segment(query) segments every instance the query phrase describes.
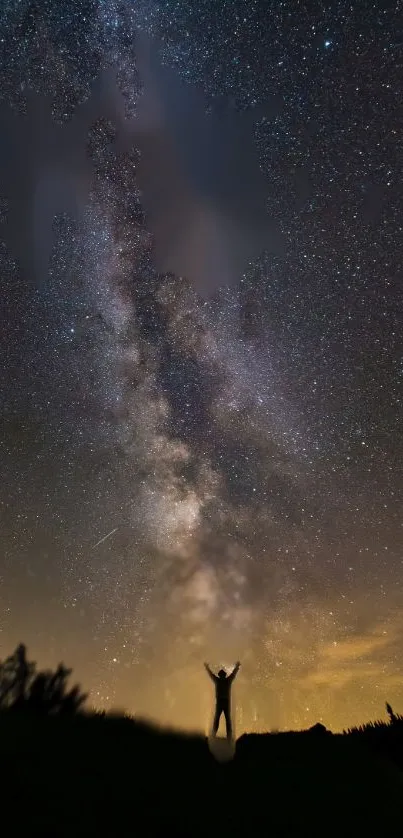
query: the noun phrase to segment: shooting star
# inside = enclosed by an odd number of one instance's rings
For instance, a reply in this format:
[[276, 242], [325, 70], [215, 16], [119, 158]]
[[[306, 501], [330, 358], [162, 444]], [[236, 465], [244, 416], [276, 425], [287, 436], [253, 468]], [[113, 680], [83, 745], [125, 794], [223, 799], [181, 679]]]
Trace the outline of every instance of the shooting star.
[[116, 527], [111, 531], [99, 540], [91, 549], [94, 550], [110, 537], [116, 532], [118, 528]]

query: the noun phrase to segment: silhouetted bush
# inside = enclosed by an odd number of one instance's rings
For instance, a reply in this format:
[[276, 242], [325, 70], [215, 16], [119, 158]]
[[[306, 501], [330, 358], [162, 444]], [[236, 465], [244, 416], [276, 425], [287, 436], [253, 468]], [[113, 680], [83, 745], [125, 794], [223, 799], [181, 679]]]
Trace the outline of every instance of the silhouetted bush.
[[343, 735], [347, 736], [368, 746], [373, 751], [392, 760], [401, 768], [403, 768], [403, 715], [394, 713], [390, 704], [386, 703], [386, 709], [389, 717], [389, 721], [383, 720], [377, 720], [358, 726], [343, 731]]
[[[402, 773], [396, 765], [376, 754], [389, 755], [398, 763], [403, 731], [402, 718], [391, 711], [388, 722], [376, 722], [345, 734], [333, 734], [320, 724], [308, 730], [273, 734], [244, 734], [237, 742], [234, 760], [227, 763], [217, 763], [209, 749], [208, 740], [203, 735], [188, 735], [121, 714], [90, 711], [76, 712], [85, 699], [79, 687], [67, 688], [70, 671], [61, 664], [52, 672], [36, 671], [35, 665], [27, 660], [25, 647], [21, 646], [0, 667], [0, 763], [2, 767], [0, 788], [5, 812], [12, 812], [15, 823], [8, 835], [101, 838], [127, 838], [138, 835], [150, 838], [167, 836], [253, 838], [270, 834], [274, 838], [334, 838], [363, 835], [367, 838], [400, 834]], [[28, 708], [35, 712], [17, 712]]]
[[13, 654], [8, 657], [4, 662], [0, 662], [0, 710], [29, 710], [43, 714], [76, 714], [87, 700], [87, 695], [82, 692], [78, 684], [69, 689], [67, 683], [72, 671], [60, 663], [55, 671], [36, 671], [36, 664], [27, 660], [26, 648], [24, 644], [19, 644]]

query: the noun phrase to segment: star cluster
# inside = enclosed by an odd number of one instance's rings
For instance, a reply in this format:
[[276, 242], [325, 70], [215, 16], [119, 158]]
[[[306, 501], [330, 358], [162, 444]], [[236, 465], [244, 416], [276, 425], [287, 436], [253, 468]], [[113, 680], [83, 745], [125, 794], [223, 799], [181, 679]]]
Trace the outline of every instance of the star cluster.
[[[381, 713], [385, 700], [398, 704], [402, 681], [402, 434], [402, 201], [398, 175], [402, 164], [401, 47], [397, 33], [402, 4], [223, 2], [9, 2], [5, 4], [0, 33], [3, 113], [7, 130], [0, 146], [2, 317], [2, 452], [1, 655], [22, 638], [42, 664], [63, 656], [81, 678], [95, 706], [120, 706], [183, 726], [204, 727], [209, 710], [209, 692], [200, 663], [242, 661], [236, 696], [237, 728], [300, 727], [319, 721], [337, 729]], [[167, 86], [150, 90], [141, 75], [143, 49], [156, 52]], [[208, 155], [185, 122], [192, 97], [198, 97], [197, 124], [212, 144]], [[267, 225], [260, 233], [262, 184]], [[249, 154], [252, 137], [259, 175]], [[230, 183], [221, 180], [220, 167], [230, 172]]]

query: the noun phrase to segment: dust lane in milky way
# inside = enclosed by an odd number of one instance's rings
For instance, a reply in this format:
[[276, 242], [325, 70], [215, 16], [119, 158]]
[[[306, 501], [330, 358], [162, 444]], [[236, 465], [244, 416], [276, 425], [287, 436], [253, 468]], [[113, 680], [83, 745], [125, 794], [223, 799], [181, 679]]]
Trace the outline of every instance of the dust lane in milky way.
[[[336, 728], [380, 715], [386, 699], [399, 708], [402, 666], [401, 387], [402, 376], [401, 215], [399, 130], [403, 119], [398, 86], [402, 68], [395, 37], [399, 3], [370, 10], [362, 3], [290, 12], [280, 3], [270, 16], [255, 2], [210, 3], [68, 3], [20, 4], [9, 0], [1, 20], [2, 110], [8, 121], [0, 146], [2, 318], [2, 535], [0, 599], [4, 616], [0, 656], [22, 639], [43, 666], [64, 657], [99, 706], [118, 706], [186, 726], [205, 727], [211, 697], [201, 662], [243, 664], [236, 686], [237, 729], [310, 725], [319, 720]], [[28, 125], [37, 125], [36, 144], [29, 142]], [[146, 68], [142, 47], [151, 44]]]

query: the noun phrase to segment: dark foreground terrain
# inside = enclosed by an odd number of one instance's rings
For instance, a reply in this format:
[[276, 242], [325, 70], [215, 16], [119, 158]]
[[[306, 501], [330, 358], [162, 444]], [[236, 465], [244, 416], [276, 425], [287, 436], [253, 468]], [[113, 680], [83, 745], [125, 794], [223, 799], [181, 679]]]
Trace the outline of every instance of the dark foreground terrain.
[[106, 836], [110, 838], [125, 836], [310, 836], [393, 836], [403, 834], [403, 773], [400, 766], [401, 727], [385, 747], [390, 725], [341, 736], [318, 732], [245, 735], [238, 740], [234, 760], [221, 764], [214, 759], [204, 738], [186, 736], [157, 729], [127, 718], [93, 715], [54, 718], [10, 711], [0, 713], [0, 747], [2, 822], [1, 834], [5, 836]]

